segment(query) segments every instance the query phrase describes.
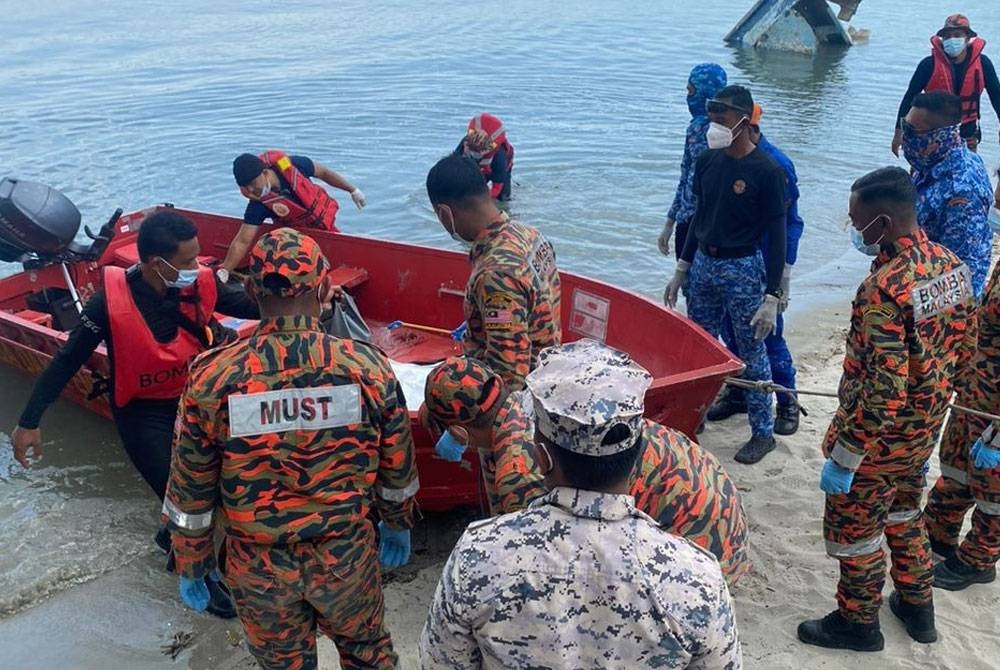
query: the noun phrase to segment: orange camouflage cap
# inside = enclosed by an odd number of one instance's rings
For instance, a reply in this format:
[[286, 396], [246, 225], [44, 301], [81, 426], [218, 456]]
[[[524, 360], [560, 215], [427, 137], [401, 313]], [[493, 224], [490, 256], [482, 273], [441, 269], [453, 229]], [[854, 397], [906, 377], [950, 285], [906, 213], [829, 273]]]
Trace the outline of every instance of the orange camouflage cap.
[[750, 117], [750, 124], [752, 125], [759, 126], [761, 117], [763, 116], [764, 111], [761, 105], [757, 103], [754, 103], [752, 113]]
[[491, 410], [499, 399], [502, 386], [501, 378], [488, 367], [473, 359], [452, 356], [446, 359], [430, 372], [427, 378], [425, 388], [425, 405], [431, 418], [447, 427], [453, 425], [470, 423]]
[[[250, 254], [249, 271], [254, 285], [262, 292], [283, 297], [295, 297], [318, 287], [329, 271], [330, 265], [316, 241], [308, 235], [288, 227], [283, 227], [267, 233], [258, 240]], [[273, 276], [281, 277], [286, 281], [268, 279]]]
[[977, 33], [972, 30], [969, 19], [964, 14], [955, 14], [948, 16], [943, 27], [937, 32], [937, 36], [941, 37], [943, 32], [954, 29], [962, 29], [966, 31], [969, 37], [976, 37]]

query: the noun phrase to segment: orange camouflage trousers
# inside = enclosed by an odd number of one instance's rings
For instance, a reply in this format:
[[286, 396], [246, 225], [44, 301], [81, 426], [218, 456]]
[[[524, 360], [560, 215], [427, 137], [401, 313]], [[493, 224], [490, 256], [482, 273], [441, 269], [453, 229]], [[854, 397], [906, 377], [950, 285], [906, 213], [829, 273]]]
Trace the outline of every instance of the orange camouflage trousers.
[[840, 578], [837, 591], [837, 601], [840, 612], [847, 620], [858, 623], [874, 623], [878, 618], [885, 578], [885, 556], [882, 546], [882, 537], [886, 538], [891, 554], [891, 575], [897, 590], [907, 602], [918, 605], [931, 601], [933, 576], [930, 546], [920, 507], [924, 478], [919, 466], [908, 474], [888, 474], [873, 472], [863, 466], [855, 475], [850, 492], [842, 495], [827, 495], [824, 520], [824, 531], [827, 553], [840, 561]]
[[372, 528], [360, 542], [355, 536], [346, 549], [343, 538], [318, 543], [302, 542], [283, 546], [250, 544], [227, 538], [228, 551], [226, 581], [232, 592], [250, 649], [260, 666], [266, 670], [313, 670], [318, 667], [316, 629], [332, 639], [338, 649], [341, 667], [346, 670], [395, 668], [397, 663], [390, 636], [383, 622], [384, 606], [380, 571]]
[[[986, 570], [995, 565], [1000, 557], [1000, 469], [979, 470], [969, 457], [969, 448], [985, 427], [985, 421], [975, 419], [965, 414], [953, 414], [940, 449], [941, 474], [931, 492], [924, 512], [929, 536], [932, 540], [957, 549], [958, 558], [964, 563], [980, 570]], [[970, 531], [959, 545], [959, 538], [965, 515], [974, 506]]]

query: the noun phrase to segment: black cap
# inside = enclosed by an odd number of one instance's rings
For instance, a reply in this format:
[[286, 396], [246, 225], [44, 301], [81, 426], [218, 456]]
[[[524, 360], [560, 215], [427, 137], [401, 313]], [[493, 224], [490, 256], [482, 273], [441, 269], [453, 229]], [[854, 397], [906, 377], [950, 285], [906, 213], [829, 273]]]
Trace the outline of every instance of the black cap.
[[233, 174], [237, 183], [241, 188], [247, 186], [255, 180], [265, 169], [265, 165], [260, 158], [252, 154], [245, 153], [238, 156], [233, 163]]

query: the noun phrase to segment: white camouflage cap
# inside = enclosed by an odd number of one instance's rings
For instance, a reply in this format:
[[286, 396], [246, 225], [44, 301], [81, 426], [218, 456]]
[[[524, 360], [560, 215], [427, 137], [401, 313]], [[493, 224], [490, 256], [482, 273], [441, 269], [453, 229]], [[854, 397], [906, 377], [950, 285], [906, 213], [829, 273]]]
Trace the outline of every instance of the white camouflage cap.
[[[563, 449], [589, 456], [610, 456], [633, 447], [642, 430], [645, 392], [652, 382], [650, 373], [633, 361], [629, 355], [591, 339], [584, 339], [572, 343], [548, 348], [540, 352], [537, 367], [526, 378], [526, 385], [534, 400], [536, 429], [547, 439]], [[602, 444], [605, 435], [618, 424], [628, 427], [628, 436], [613, 444]]]

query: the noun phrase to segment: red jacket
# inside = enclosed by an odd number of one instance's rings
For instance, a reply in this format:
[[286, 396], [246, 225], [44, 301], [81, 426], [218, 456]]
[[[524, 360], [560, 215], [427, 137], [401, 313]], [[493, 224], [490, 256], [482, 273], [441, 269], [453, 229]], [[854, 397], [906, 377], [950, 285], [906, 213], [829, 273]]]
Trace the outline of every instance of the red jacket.
[[[504, 125], [500, 119], [492, 114], [482, 113], [472, 118], [468, 125], [468, 134], [484, 131], [491, 140], [491, 149], [483, 154], [479, 160], [479, 164], [482, 175], [487, 182], [492, 182], [492, 161], [498, 150], [502, 147], [506, 150], [506, 168], [509, 175], [513, 167], [514, 157], [514, 149], [507, 139]], [[503, 188], [503, 183], [491, 183], [491, 196], [495, 198], [499, 196]]]
[[952, 62], [944, 50], [942, 38], [935, 36], [931, 38], [934, 69], [925, 90], [926, 92], [941, 91], [959, 95], [962, 102], [962, 124], [979, 122], [980, 114], [980, 96], [985, 87], [985, 78], [981, 58], [986, 42], [981, 38], [977, 37], [970, 40], [967, 48], [968, 52], [967, 56], [968, 62], [960, 89], [956, 89], [956, 84], [953, 80]]
[[275, 215], [281, 224], [296, 228], [317, 228], [332, 232], [340, 232], [334, 222], [340, 205], [323, 188], [315, 184], [295, 167], [287, 154], [277, 150], [269, 150], [258, 157], [269, 167], [277, 171], [291, 187], [294, 198], [286, 197], [277, 191], [273, 191], [259, 200]]
[[[107, 265], [104, 269], [103, 285], [106, 297], [111, 339], [114, 343], [114, 374], [113, 399], [116, 407], [123, 407], [134, 398], [151, 399], [163, 399], [178, 398], [182, 395], [188, 373], [188, 365], [192, 358], [205, 349], [201, 341], [184, 328], [178, 325], [176, 338], [166, 344], [157, 341], [147, 325], [133, 298], [124, 269]], [[181, 303], [180, 310], [189, 319], [199, 326], [207, 329], [215, 307], [217, 296], [215, 280], [210, 269], [201, 266], [195, 286], [181, 293], [197, 295], [197, 303]]]

